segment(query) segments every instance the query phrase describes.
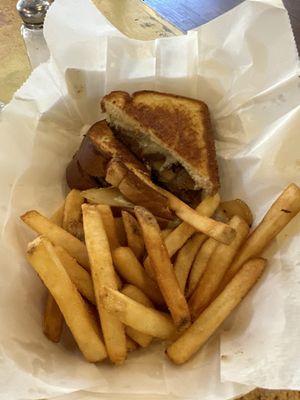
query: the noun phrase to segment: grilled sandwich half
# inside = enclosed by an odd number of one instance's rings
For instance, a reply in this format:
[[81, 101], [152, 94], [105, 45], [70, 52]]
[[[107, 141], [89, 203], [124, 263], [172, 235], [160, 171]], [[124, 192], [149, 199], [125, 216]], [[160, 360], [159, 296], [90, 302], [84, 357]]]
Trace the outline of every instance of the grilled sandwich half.
[[158, 188], [152, 183], [149, 172], [145, 165], [136, 158], [125, 145], [116, 138], [111, 130], [108, 126], [105, 120], [93, 124], [85, 136], [79, 149], [66, 169], [66, 177], [69, 187], [81, 190], [88, 189], [92, 187], [101, 187], [111, 185], [118, 187], [122, 194], [129, 200], [135, 204], [147, 207], [154, 215], [167, 220], [173, 219], [175, 215], [170, 211], [167, 197], [160, 193]]
[[136, 92], [131, 95], [122, 91], [115, 91], [105, 96], [101, 103], [102, 110], [106, 115], [107, 122], [119, 140], [126, 145], [135, 156], [146, 165], [151, 172], [152, 180], [173, 193], [189, 204], [198, 201], [202, 191], [208, 195], [214, 194], [219, 189], [219, 180], [214, 141], [208, 107], [201, 101], [175, 95], [151, 91], [142, 91]]

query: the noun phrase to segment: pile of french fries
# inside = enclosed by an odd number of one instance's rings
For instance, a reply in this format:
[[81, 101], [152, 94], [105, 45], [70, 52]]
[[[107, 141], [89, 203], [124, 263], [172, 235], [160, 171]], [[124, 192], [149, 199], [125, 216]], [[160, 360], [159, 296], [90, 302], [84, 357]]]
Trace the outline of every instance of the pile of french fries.
[[159, 222], [147, 209], [130, 203], [115, 189], [93, 189], [82, 192], [73, 190], [68, 194], [63, 205], [50, 219], [35, 211], [29, 211], [20, 217], [27, 226], [40, 235], [28, 245], [27, 259], [42, 280], [48, 291], [43, 320], [43, 329], [46, 336], [55, 343], [60, 341], [64, 324], [68, 326], [84, 357], [90, 362], [98, 362], [107, 358], [115, 364], [123, 364], [129, 351], [147, 347], [154, 341], [163, 340], [167, 343], [166, 354], [175, 364], [181, 364], [189, 360], [204, 344], [253, 287], [264, 271], [267, 261], [260, 256], [270, 242], [300, 211], [300, 188], [292, 183], [284, 189], [255, 229], [251, 231], [252, 214], [248, 206], [239, 199], [221, 203], [219, 194], [205, 198], [194, 210], [166, 191], [171, 208], [180, 220], [176, 227], [161, 229]]

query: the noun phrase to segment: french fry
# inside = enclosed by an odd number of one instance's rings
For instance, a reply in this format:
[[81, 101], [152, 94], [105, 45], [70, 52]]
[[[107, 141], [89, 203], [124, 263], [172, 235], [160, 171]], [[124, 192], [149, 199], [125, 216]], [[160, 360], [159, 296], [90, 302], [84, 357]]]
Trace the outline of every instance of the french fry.
[[230, 220], [224, 210], [220, 208], [220, 205], [215, 212], [213, 216], [213, 217], [215, 220], [223, 222], [227, 224], [229, 221]]
[[127, 326], [130, 326], [138, 331], [149, 335], [155, 337], [163, 339], [169, 339], [175, 334], [175, 327], [170, 317], [166, 314], [151, 308], [145, 306], [135, 301], [116, 290], [111, 289], [106, 287], [102, 287], [101, 292], [101, 299], [104, 306], [108, 313], [115, 316]]
[[119, 291], [122, 287], [123, 285], [123, 283], [121, 279], [117, 273], [115, 271], [115, 278], [117, 283], [117, 287]]
[[[183, 222], [169, 234], [165, 240], [165, 243], [170, 257], [172, 257], [184, 244], [196, 231], [196, 229], [190, 225], [184, 222]], [[199, 204], [195, 210], [201, 215], [209, 217], [213, 215], [218, 206], [220, 202], [220, 197], [218, 193], [211, 197], [207, 197]]]
[[149, 255], [148, 255], [145, 260], [143, 266], [144, 264], [144, 268], [147, 274], [151, 280], [156, 281], [155, 271], [150, 261]]
[[155, 272], [156, 280], [167, 305], [178, 331], [184, 330], [190, 323], [190, 315], [187, 303], [185, 298], [179, 287], [169, 255], [160, 233], [160, 229], [154, 216], [144, 208], [138, 206], [134, 208], [135, 213], [142, 230], [146, 248], [149, 255], [151, 264]]
[[247, 294], [261, 276], [266, 266], [266, 260], [260, 258], [256, 258], [248, 261], [221, 293], [204, 311], [190, 327], [173, 343], [168, 347], [166, 352], [169, 358], [176, 364], [181, 364], [187, 361], [198, 351], [221, 324], [237, 306]]
[[144, 254], [144, 243], [141, 230], [136, 220], [132, 215], [125, 211], [122, 211], [122, 216], [124, 227], [126, 232], [128, 247], [130, 247], [133, 252], [138, 259], [142, 258]]
[[126, 336], [126, 344], [127, 352], [131, 352], [136, 350], [137, 348], [138, 350], [138, 344], [132, 339], [128, 336]]
[[260, 223], [252, 233], [244, 244], [226, 273], [221, 283], [219, 290], [221, 290], [232, 278], [246, 261], [251, 258], [259, 256], [277, 234], [297, 215], [300, 210], [300, 188], [293, 183], [286, 187], [279, 197], [277, 198]]
[[111, 361], [118, 364], [123, 363], [127, 354], [125, 330], [123, 324], [114, 316], [108, 313], [103, 306], [100, 297], [101, 288], [105, 285], [113, 289], [117, 289], [117, 283], [113, 266], [109, 243], [104, 224], [98, 206], [82, 204], [83, 218], [83, 222], [86, 244], [88, 251], [97, 306], [101, 323], [104, 339], [108, 355]]
[[118, 217], [116, 218], [115, 219], [115, 224], [117, 233], [118, 241], [121, 247], [122, 246], [126, 246], [127, 244], [127, 239], [125, 230], [123, 222], [122, 217]]
[[56, 254], [53, 246], [49, 240], [44, 237], [39, 237], [30, 244], [27, 251], [27, 258], [29, 262], [38, 274], [41, 279], [54, 298], [60, 309], [66, 322], [70, 329], [81, 351], [87, 360], [91, 362], [97, 362], [106, 358], [106, 351], [98, 333], [96, 332], [92, 321], [84, 302], [60, 261]]
[[52, 295], [48, 291], [47, 296], [46, 305], [44, 313], [43, 324], [43, 331], [46, 337], [57, 344], [60, 340], [63, 328], [64, 319], [62, 314], [55, 300]]
[[178, 281], [179, 286], [183, 294], [185, 293], [185, 288], [187, 279], [192, 265], [195, 257], [204, 241], [206, 240], [207, 236], [201, 233], [197, 233], [191, 237], [179, 251], [177, 255], [176, 260], [174, 264], [174, 269], [176, 277]]
[[74, 284], [79, 292], [88, 300], [95, 305], [96, 303], [94, 292], [92, 279], [90, 275], [84, 268], [80, 266], [74, 258], [70, 255], [68, 253], [65, 249], [59, 246], [55, 246], [55, 251], [61, 262], [61, 263], [67, 272], [71, 280]]
[[106, 205], [97, 205], [97, 208], [100, 213], [102, 220], [106, 233], [110, 247], [111, 251], [115, 249], [120, 246], [117, 233], [115, 222], [110, 206]]
[[239, 248], [245, 241], [249, 232], [249, 225], [242, 219], [236, 215], [229, 221], [230, 226], [236, 230], [236, 236], [229, 246], [221, 243], [218, 244], [213, 253], [209, 259], [207, 266], [198, 284], [189, 301], [189, 305], [191, 314], [194, 320], [206, 308], [213, 299], [216, 292], [223, 277], [230, 265]]
[[203, 215], [201, 215], [195, 210], [190, 207], [185, 203], [180, 200], [172, 194], [166, 191], [163, 192], [168, 196], [169, 202], [169, 206], [181, 220], [187, 223], [195, 228], [196, 230], [206, 234], [207, 236], [211, 237], [220, 242], [225, 244], [229, 244], [234, 239], [235, 235], [235, 231], [230, 227], [222, 222], [213, 219]]
[[89, 269], [89, 262], [86, 247], [80, 240], [69, 233], [38, 212], [34, 210], [25, 213], [21, 218], [25, 224], [39, 234], [43, 235], [49, 239], [52, 243], [56, 245], [61, 246], [67, 250], [69, 254], [73, 256], [85, 269]]
[[[139, 289], [135, 286], [131, 285], [126, 285], [122, 290], [121, 292], [125, 295], [134, 300], [142, 304], [147, 307], [154, 308], [152, 303], [144, 293]], [[127, 325], [126, 330], [126, 334], [143, 348], [148, 347], [152, 340], [152, 336], [146, 334], [138, 331], [133, 328]]]
[[[190, 225], [185, 222], [183, 222], [173, 230], [165, 239], [165, 244], [167, 248], [170, 257], [173, 257], [174, 255], [186, 242], [196, 231], [196, 229]], [[218, 193], [213, 196], [207, 197], [197, 206], [195, 210], [201, 215], [209, 217], [213, 215], [220, 203], [220, 197]], [[154, 271], [153, 271], [149, 261], [149, 257], [147, 257], [144, 263], [145, 268], [150, 277], [155, 277]]]
[[125, 295], [138, 302], [142, 304], [147, 307], [154, 308], [152, 301], [147, 297], [143, 291], [136, 286], [131, 284], [127, 284], [122, 288], [121, 292]]
[[155, 304], [162, 305], [164, 304], [164, 301], [158, 287], [155, 282], [148, 277], [143, 268], [134, 254], [132, 250], [128, 247], [120, 247], [113, 252], [113, 259], [115, 267], [117, 271], [125, 281], [132, 284], [136, 286], [144, 292]]
[[167, 229], [163, 229], [161, 232], [162, 238], [165, 240], [168, 235], [172, 232], [172, 228], [165, 228]]
[[114, 207], [131, 208], [133, 209], [134, 205], [125, 198], [119, 190], [115, 187], [107, 187], [105, 188], [94, 188], [86, 190], [81, 192], [81, 195], [88, 200], [88, 202], [95, 204], [101, 204], [110, 206]]
[[[120, 246], [115, 220], [112, 213], [110, 206], [106, 205], [98, 205], [97, 208], [101, 215], [101, 216], [105, 229], [108, 240], [110, 246], [111, 252], [116, 248]], [[119, 290], [122, 286], [122, 282], [120, 278], [116, 272], [115, 271], [115, 276], [117, 284], [117, 287]]]
[[[171, 258], [184, 244], [197, 230], [189, 224], [183, 222], [169, 234], [166, 239], [166, 245]], [[220, 197], [218, 193], [213, 196], [207, 197], [196, 207], [195, 211], [200, 215], [210, 217], [213, 215], [220, 203]]]
[[[46, 302], [43, 319], [43, 331], [46, 337], [50, 340], [56, 343], [60, 341], [64, 323], [64, 319], [62, 314], [59, 308], [50, 292], [48, 292]], [[53, 214], [50, 218], [52, 222], [61, 227], [63, 222], [64, 208], [65, 203], [63, 203]]]
[[65, 200], [64, 213], [63, 218], [63, 222], [62, 227], [74, 236], [81, 240], [85, 239], [84, 238], [82, 220], [82, 215], [81, 206], [84, 202], [84, 198], [81, 195], [79, 190], [72, 189], [68, 194]]
[[[93, 306], [91, 303], [86, 302], [86, 305], [89, 312], [92, 318], [95, 328], [96, 329], [100, 331], [100, 336], [103, 341], [103, 335], [101, 329], [97, 307]], [[137, 343], [128, 336], [126, 336], [126, 346], [127, 352], [131, 352], [135, 350], [139, 347]]]
[[[144, 262], [144, 269], [146, 270], [147, 274], [151, 279], [155, 281], [155, 273], [153, 269], [148, 256]], [[165, 241], [167, 236], [171, 233], [173, 229], [169, 228], [166, 228], [161, 231], [161, 235], [164, 241]]]
[[237, 215], [248, 223], [249, 226], [251, 226], [253, 222], [253, 216], [251, 210], [247, 204], [243, 201], [240, 199], [233, 199], [235, 200], [225, 201], [220, 203], [219, 210], [224, 212], [226, 216], [230, 219], [235, 215]]
[[103, 336], [100, 323], [98, 311], [96, 306], [83, 298], [85, 304], [87, 309], [91, 317], [95, 331], [100, 333], [99, 334], [101, 339], [104, 342]]
[[57, 225], [61, 227], [62, 227], [64, 214], [65, 201], [53, 214], [50, 218], [51, 221]]
[[219, 243], [214, 239], [208, 238], [201, 247], [198, 253], [195, 258], [194, 262], [191, 269], [188, 281], [186, 296], [188, 298], [191, 296], [195, 289], [204, 272], [207, 267], [209, 260], [216, 248]]
[[139, 345], [144, 348], [148, 347], [150, 344], [152, 340], [152, 336], [149, 335], [138, 331], [133, 328], [129, 326], [127, 327], [126, 328], [126, 333], [129, 338], [130, 338]]

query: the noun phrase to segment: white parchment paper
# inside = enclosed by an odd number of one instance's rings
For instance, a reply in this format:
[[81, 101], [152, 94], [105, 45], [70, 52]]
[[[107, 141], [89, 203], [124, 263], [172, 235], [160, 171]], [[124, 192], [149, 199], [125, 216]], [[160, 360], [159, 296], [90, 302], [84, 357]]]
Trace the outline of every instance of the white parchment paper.
[[99, 99], [110, 90], [123, 89], [130, 92], [142, 89], [152, 89], [186, 95], [204, 100], [210, 107], [215, 129], [223, 198], [241, 197], [246, 200], [255, 212], [257, 222], [281, 190], [290, 182], [300, 183], [300, 91], [298, 58], [287, 14], [284, 10], [262, 3], [248, 1], [219, 18], [184, 36], [144, 42], [126, 38], [110, 25], [88, 0], [56, 0], [48, 13], [45, 25], [45, 35], [51, 56], [50, 61], [38, 67], [0, 115], [1, 152], [0, 157], [0, 224], [3, 230], [0, 252], [0, 399], [10, 400], [47, 398], [69, 394], [65, 399], [145, 399], [183, 398], [188, 399], [225, 399], [240, 395], [255, 387], [300, 389], [300, 329], [299, 320], [300, 308], [299, 217], [294, 220], [268, 251], [270, 266], [263, 279], [223, 327], [191, 361], [181, 367], [172, 366], [164, 356], [160, 344], [130, 355], [125, 366], [113, 367], [106, 363], [92, 366], [83, 360], [67, 331], [60, 345], [54, 345], [43, 336], [41, 329], [41, 317], [46, 291], [24, 259], [26, 244], [34, 236], [17, 218], [26, 210], [35, 208], [48, 215], [60, 204], [67, 190], [64, 177], [65, 168], [81, 140], [81, 135], [89, 125], [101, 118]]

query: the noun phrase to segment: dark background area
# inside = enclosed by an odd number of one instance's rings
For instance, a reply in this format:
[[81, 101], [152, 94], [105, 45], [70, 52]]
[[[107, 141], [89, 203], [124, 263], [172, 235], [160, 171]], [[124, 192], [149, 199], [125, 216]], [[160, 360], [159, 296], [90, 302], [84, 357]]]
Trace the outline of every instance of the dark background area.
[[300, 53], [300, 0], [283, 0], [283, 2], [288, 11], [290, 18], [292, 26], [292, 27], [296, 41], [299, 55]]

